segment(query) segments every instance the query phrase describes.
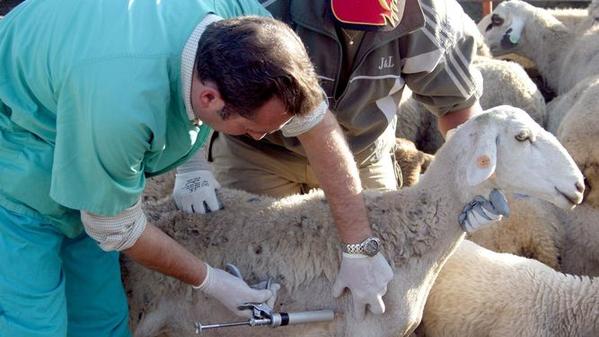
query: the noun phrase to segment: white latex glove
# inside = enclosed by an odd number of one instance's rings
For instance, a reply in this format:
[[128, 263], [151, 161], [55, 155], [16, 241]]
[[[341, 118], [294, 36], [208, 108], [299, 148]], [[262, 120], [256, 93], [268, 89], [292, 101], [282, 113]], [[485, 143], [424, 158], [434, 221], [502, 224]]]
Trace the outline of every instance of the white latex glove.
[[355, 318], [362, 321], [365, 317], [366, 307], [374, 314], [381, 314], [385, 312], [385, 305], [382, 299], [387, 290], [387, 285], [393, 277], [393, 273], [387, 261], [381, 253], [371, 257], [359, 254], [353, 254], [343, 253], [343, 257], [339, 271], [333, 287], [333, 296], [338, 297], [342, 294], [344, 289], [347, 288], [351, 291], [354, 308]]
[[275, 296], [280, 286], [277, 284], [273, 284], [270, 289], [263, 289], [259, 290], [249, 287], [245, 281], [221, 269], [214, 268], [206, 264], [207, 268], [207, 274], [206, 278], [202, 284], [194, 288], [202, 291], [207, 295], [219, 301], [228, 309], [237, 315], [243, 317], [250, 318], [253, 313], [249, 310], [239, 310], [238, 307], [246, 303], [262, 303], [266, 302], [275, 304], [270, 299]]
[[222, 209], [222, 204], [216, 194], [216, 189], [220, 188], [220, 185], [210, 170], [197, 170], [183, 173], [177, 173], [173, 193], [173, 197], [178, 208], [187, 213], [198, 213], [203, 214]]
[[509, 208], [504, 194], [495, 188], [491, 192], [488, 199], [481, 196], [477, 196], [468, 204], [464, 208], [458, 217], [458, 221], [464, 230], [468, 233], [474, 232], [479, 229], [490, 225], [497, 221], [500, 221], [504, 216], [509, 216]]

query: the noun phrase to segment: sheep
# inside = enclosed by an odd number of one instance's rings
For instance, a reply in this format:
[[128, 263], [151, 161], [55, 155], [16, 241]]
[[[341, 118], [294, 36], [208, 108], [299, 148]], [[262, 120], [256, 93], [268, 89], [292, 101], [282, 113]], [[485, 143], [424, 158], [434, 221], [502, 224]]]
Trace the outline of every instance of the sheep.
[[[468, 235], [468, 239], [488, 249], [498, 252], [509, 253], [537, 260], [559, 271], [562, 264], [561, 250], [565, 237], [563, 221], [556, 213], [556, 209], [553, 205], [538, 199], [528, 198], [511, 202], [515, 198], [508, 195], [508, 200], [511, 205], [510, 216], [504, 218], [500, 221]], [[403, 176], [404, 187], [411, 186], [417, 183], [420, 175], [428, 166], [427, 161], [433, 160], [434, 156], [418, 151], [410, 141], [398, 138], [401, 150], [396, 152]]]
[[454, 337], [481, 336], [496, 337], [515, 336], [524, 337], [551, 336], [562, 337], [599, 336], [599, 279], [562, 274], [537, 261], [508, 254], [496, 253], [465, 240], [459, 246], [443, 267], [430, 293], [425, 306], [422, 324], [418, 330], [428, 337]]
[[420, 176], [428, 167], [433, 159], [433, 155], [428, 154], [417, 149], [414, 143], [404, 138], [396, 138], [396, 143], [394, 153], [395, 153], [395, 157], [400, 168], [402, 176], [402, 186], [407, 187], [415, 185], [420, 178]]
[[582, 34], [595, 25], [599, 19], [599, 1], [593, 0], [586, 9], [551, 9], [548, 11], [578, 35]]
[[573, 210], [569, 211], [557, 210], [557, 214], [563, 225], [565, 232], [565, 236], [561, 251], [561, 271], [570, 274], [594, 276], [599, 276], [599, 245], [596, 243], [599, 242], [599, 209], [590, 206], [583, 203]]
[[546, 107], [547, 113], [547, 120], [546, 129], [550, 132], [556, 135], [559, 127], [564, 117], [586, 91], [595, 79], [595, 77], [591, 77], [582, 81], [569, 91], [557, 97], [548, 103]]
[[[508, 200], [511, 205], [510, 215], [486, 228], [477, 231], [468, 235], [468, 239], [488, 249], [498, 252], [509, 253], [535, 259], [557, 270], [561, 268], [560, 260], [562, 247], [565, 235], [562, 220], [556, 213], [556, 208], [551, 204], [538, 199], [527, 198], [511, 202], [515, 198], [508, 195]], [[395, 152], [403, 177], [403, 187], [412, 186], [418, 182], [420, 176], [426, 169], [435, 156], [416, 150], [414, 143], [405, 139], [397, 138]]]
[[577, 36], [575, 32], [569, 29], [546, 10], [538, 8], [519, 0], [511, 0], [500, 3], [494, 10], [491, 16], [482, 20], [478, 25], [492, 54], [496, 56], [511, 53], [515, 53], [533, 60], [550, 87], [559, 95], [566, 92], [582, 79], [593, 74], [599, 74], [599, 34], [594, 34], [594, 30], [590, 29], [581, 36]]
[[547, 10], [549, 14], [550, 14], [566, 26], [569, 30], [578, 32], [581, 27], [588, 17], [588, 13], [587, 9], [581, 8], [548, 8]]
[[[509, 253], [535, 259], [557, 270], [561, 268], [560, 260], [561, 256], [560, 249], [563, 243], [565, 234], [561, 219], [558, 215], [554, 206], [541, 200], [529, 198], [513, 201], [514, 197], [508, 195], [508, 200], [511, 205], [510, 215], [486, 228], [477, 231], [468, 235], [468, 239], [488, 249], [498, 252]], [[395, 154], [403, 176], [403, 187], [415, 185], [434, 157], [416, 149], [414, 143], [402, 138], [397, 138]]]
[[[520, 65], [512, 62], [481, 57], [476, 57], [472, 65], [474, 69], [479, 70], [483, 78], [483, 91], [480, 101], [481, 106], [485, 109], [505, 104], [515, 106], [527, 111], [536, 122], [545, 127], [546, 114], [544, 98], [535, 85]], [[396, 130], [396, 136], [413, 141], [418, 149], [427, 153], [433, 153], [440, 147], [444, 140], [437, 128], [437, 122], [433, 115], [420, 103], [411, 97], [411, 91], [406, 87], [398, 109], [398, 118]]]
[[[407, 336], [419, 323], [427, 294], [444, 262], [465, 234], [456, 220], [463, 208], [475, 195], [488, 195], [492, 189], [498, 188], [508, 193], [522, 193], [545, 199], [561, 207], [570, 208], [581, 201], [583, 188], [582, 175], [559, 142], [537, 124], [523, 110], [501, 105], [465, 122], [441, 149], [417, 185], [397, 191], [379, 192], [365, 191], [365, 200], [374, 233], [384, 241], [383, 254], [389, 259], [395, 275], [384, 298], [387, 308], [383, 316], [369, 315], [360, 323], [353, 319], [351, 296], [347, 293], [337, 300], [332, 297], [331, 288], [340, 260], [339, 245], [329, 208], [323, 194], [316, 192], [284, 198], [279, 200], [226, 189], [219, 191], [225, 210], [201, 216], [177, 212], [173, 201], [144, 205], [149, 222], [159, 225], [166, 233], [215, 267], [234, 262], [252, 283], [271, 275], [282, 284], [276, 310], [286, 311], [332, 309], [337, 313], [335, 322], [280, 328], [285, 330], [235, 328], [211, 332], [208, 336], [274, 336], [282, 333], [288, 336]], [[135, 336], [155, 336], [158, 332], [194, 337], [192, 322], [201, 318], [204, 323], [233, 320], [222, 306], [186, 285], [126, 260], [124, 266], [127, 274], [126, 287], [130, 298], [131, 316], [136, 326]]]
[[587, 187], [585, 198], [585, 202], [594, 207], [599, 208], [599, 147], [596, 145], [599, 144], [599, 76], [591, 79], [585, 82], [586, 86], [574, 103], [566, 113], [557, 131], [557, 136], [560, 141], [572, 156], [574, 160], [583, 173], [586, 179]]
[[587, 9], [588, 13], [589, 21], [593, 22], [593, 24], [598, 22], [599, 20], [599, 0], [592, 0]]
[[153, 201], [155, 202], [169, 196], [172, 192], [174, 187], [175, 178], [175, 174], [174, 170], [173, 170], [166, 173], [146, 179], [146, 183], [142, 197], [142, 202], [149, 202]]

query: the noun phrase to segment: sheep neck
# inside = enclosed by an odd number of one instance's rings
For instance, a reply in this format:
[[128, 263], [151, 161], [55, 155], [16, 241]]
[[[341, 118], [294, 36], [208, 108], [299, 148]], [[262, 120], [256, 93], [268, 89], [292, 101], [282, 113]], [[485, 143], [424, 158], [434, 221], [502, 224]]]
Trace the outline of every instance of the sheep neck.
[[573, 42], [575, 35], [566, 28], [563, 24], [556, 22], [552, 16], [550, 21], [546, 16], [551, 14], [539, 13], [530, 16], [529, 19], [533, 20], [534, 24], [529, 26], [540, 27], [544, 27], [538, 30], [528, 29], [526, 32], [530, 47], [534, 45], [534, 48], [527, 48], [522, 51], [523, 55], [534, 61], [549, 86], [555, 91], [557, 91], [560, 78], [560, 74], [565, 54], [569, 47]]
[[437, 154], [435, 159], [417, 185], [394, 192], [381, 195], [380, 201], [376, 201], [376, 205], [387, 204], [392, 206], [376, 208], [378, 213], [383, 209], [391, 209], [387, 214], [370, 214], [372, 218], [385, 221], [389, 223], [402, 224], [399, 228], [392, 228], [389, 233], [382, 233], [384, 241], [389, 241], [393, 242], [394, 251], [387, 252], [397, 266], [403, 266], [412, 259], [411, 263], [416, 264], [425, 271], [424, 265], [434, 267], [430, 270], [435, 277], [446, 259], [457, 245], [464, 233], [457, 221], [459, 215], [465, 204], [465, 200], [470, 198], [470, 194], [464, 191], [464, 187], [457, 183], [456, 163], [460, 155], [460, 151], [450, 150], [458, 146], [444, 146]]
[[556, 273], [554, 277], [549, 281], [542, 277], [535, 278], [539, 290], [535, 299], [537, 308], [543, 308], [543, 313], [540, 318], [545, 321], [544, 325], [556, 332], [556, 335], [563, 336], [597, 336], [599, 333], [599, 323], [597, 319], [599, 316], [599, 279], [595, 278], [573, 276], [560, 273]]

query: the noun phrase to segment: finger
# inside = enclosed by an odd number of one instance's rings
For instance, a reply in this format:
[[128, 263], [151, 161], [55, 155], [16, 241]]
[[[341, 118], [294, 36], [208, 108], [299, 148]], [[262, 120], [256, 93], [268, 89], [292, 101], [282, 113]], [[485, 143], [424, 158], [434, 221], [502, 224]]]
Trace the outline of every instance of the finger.
[[337, 278], [333, 286], [332, 292], [334, 297], [336, 298], [340, 296], [343, 292], [345, 288], [345, 285], [341, 282], [339, 278]]
[[191, 203], [187, 202], [182, 202], [181, 204], [183, 211], [189, 214], [190, 213], [194, 213], [193, 205]]
[[269, 288], [272, 294], [271, 298], [268, 299], [267, 304], [272, 308], [273, 308], [276, 302], [278, 292], [280, 289], [280, 285], [276, 283], [273, 283]]
[[202, 201], [200, 208], [199, 206], [199, 212], [197, 213], [204, 214], [209, 213], [209, 209], [205, 201]]
[[354, 296], [353, 300], [354, 316], [357, 321], [361, 321], [364, 319], [365, 315], [365, 311], [366, 309], [364, 303], [363, 304], [360, 300], [359, 302]]
[[232, 310], [236, 315], [242, 317], [247, 318], [251, 318], [253, 313], [254, 312], [250, 309], [238, 310], [240, 309], [234, 309], [236, 310]]
[[272, 298], [274, 294], [273, 293], [270, 289], [258, 290], [253, 290], [252, 288], [252, 290], [249, 297], [249, 302], [258, 303], [263, 303], [267, 302], [270, 298]]
[[216, 211], [220, 209], [219, 207], [219, 203], [217, 198], [216, 195], [212, 195], [212, 197], [210, 197], [206, 200], [207, 206], [210, 211]]
[[490, 194], [489, 199], [494, 208], [496, 209], [497, 213], [507, 216], [509, 216], [509, 206], [507, 202], [507, 200], [504, 194], [500, 191], [496, 189], [494, 189]]
[[383, 314], [385, 311], [385, 305], [381, 295], [377, 295], [374, 300], [374, 301], [369, 302], [369, 311], [377, 315]]
[[467, 232], [471, 233], [472, 232], [476, 229], [472, 223], [471, 222], [470, 216], [468, 216], [465, 221], [464, 224], [464, 228], [465, 228]]

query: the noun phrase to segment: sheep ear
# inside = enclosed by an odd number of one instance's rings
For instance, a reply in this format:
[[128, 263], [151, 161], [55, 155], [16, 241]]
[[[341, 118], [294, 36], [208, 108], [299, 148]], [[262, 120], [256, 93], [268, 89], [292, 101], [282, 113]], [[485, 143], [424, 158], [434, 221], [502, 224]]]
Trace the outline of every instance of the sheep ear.
[[512, 24], [511, 23], [510, 28], [506, 34], [508, 35], [509, 41], [513, 45], [517, 45], [519, 42], [521, 38], [524, 27], [524, 20], [518, 17], [514, 17]]
[[491, 177], [495, 171], [497, 163], [497, 142], [495, 137], [486, 137], [482, 134], [480, 138], [475, 144], [475, 150], [467, 164], [466, 171], [466, 179], [469, 186], [474, 186], [479, 184]]

